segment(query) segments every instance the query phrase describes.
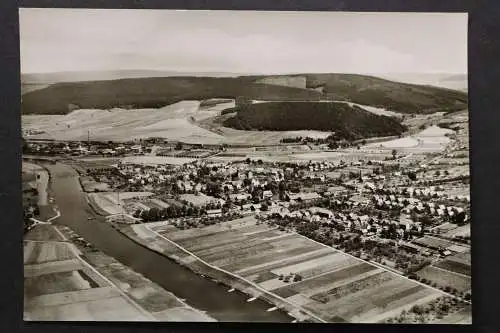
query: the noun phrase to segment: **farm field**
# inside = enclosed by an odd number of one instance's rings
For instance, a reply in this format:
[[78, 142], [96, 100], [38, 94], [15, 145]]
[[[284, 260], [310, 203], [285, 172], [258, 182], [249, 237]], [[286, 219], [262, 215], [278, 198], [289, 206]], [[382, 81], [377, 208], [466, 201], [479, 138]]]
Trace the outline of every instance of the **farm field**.
[[399, 149], [405, 152], [415, 152], [419, 153], [430, 152], [438, 152], [443, 151], [447, 144], [452, 140], [445, 135], [449, 134], [454, 132], [448, 129], [444, 129], [434, 125], [413, 135], [403, 138], [382, 142], [372, 143], [365, 146], [363, 148], [397, 149]]
[[470, 276], [471, 276], [471, 258], [470, 251], [466, 253], [459, 253], [453, 256], [447, 258], [435, 264], [435, 266], [449, 271]]
[[431, 236], [425, 236], [412, 241], [419, 245], [435, 249], [447, 249], [454, 252], [466, 252], [470, 250], [470, 246], [464, 244], [460, 244], [447, 240]]
[[62, 241], [63, 239], [60, 234], [56, 232], [52, 226], [48, 225], [38, 225], [38, 226], [30, 231], [24, 238], [24, 240], [43, 241]]
[[[250, 282], [258, 288], [278, 296], [293, 305], [311, 312], [328, 322], [380, 322], [416, 304], [425, 304], [443, 295], [441, 292], [320, 244], [294, 233], [280, 231], [257, 222], [254, 217], [247, 217], [201, 228], [179, 230], [166, 222], [136, 225], [131, 226], [135, 234], [149, 244], [154, 240], [155, 246], [162, 247], [160, 239], [171, 248], [170, 240], [209, 264], [237, 275]], [[187, 264], [196, 258], [186, 253], [184, 255], [178, 254]]]
[[465, 236], [470, 236], [470, 224], [465, 224], [467, 225], [460, 226], [456, 228], [450, 230], [445, 233], [444, 234], [445, 237]]
[[146, 313], [121, 295], [118, 289], [112, 285], [96, 271], [81, 260], [72, 244], [66, 243], [45, 242], [39, 241], [35, 242], [27, 240], [25, 244], [24, 251], [25, 275], [24, 284], [24, 320], [133, 320], [150, 320]]
[[154, 165], [159, 165], [163, 164], [180, 165], [190, 163], [196, 160], [192, 158], [177, 157], [161, 156], [127, 156], [120, 161], [125, 164], [131, 164]]
[[313, 131], [245, 131], [228, 128], [213, 123], [213, 118], [220, 115], [221, 111], [227, 108], [234, 107], [234, 101], [222, 103], [207, 107], [200, 107], [200, 101], [190, 100], [186, 100], [156, 109], [123, 109], [115, 108], [107, 110], [95, 109], [80, 109], [63, 116], [59, 115], [22, 115], [22, 130], [35, 130], [45, 132], [41, 134], [30, 135], [30, 139], [86, 140], [89, 129], [92, 139], [105, 141], [109, 140], [122, 141], [150, 137], [157, 137], [189, 143], [220, 144], [224, 143], [231, 144], [260, 145], [279, 144], [281, 139], [300, 136], [305, 137], [325, 137], [331, 134], [330, 132]]
[[441, 319], [437, 321], [433, 322], [433, 324], [460, 324], [467, 325], [472, 323], [472, 311], [470, 306], [466, 306], [466, 307]]
[[35, 129], [46, 132], [43, 134], [33, 135], [32, 138], [67, 140], [85, 140], [90, 129], [92, 138], [98, 140], [112, 140], [123, 141], [154, 136], [155, 137], [164, 137], [170, 140], [180, 140], [185, 141], [196, 140], [208, 143], [217, 143], [221, 141], [221, 136], [193, 124], [193, 120], [214, 116], [219, 113], [220, 106], [214, 107], [214, 111], [207, 109], [199, 110], [199, 101], [183, 101], [157, 109], [120, 109], [116, 108], [108, 110], [88, 109], [80, 109], [63, 116], [47, 116], [43, 118], [32, 115], [23, 115], [22, 120], [23, 130]]
[[191, 203], [195, 206], [202, 206], [212, 202], [219, 200], [214, 197], [209, 196], [202, 193], [197, 193], [199, 194], [184, 194], [180, 195], [181, 200], [185, 200], [190, 203]]
[[125, 212], [124, 205], [124, 201], [136, 198], [146, 198], [154, 194], [150, 192], [121, 192], [118, 194], [114, 192], [103, 192], [101, 193], [91, 193], [87, 194], [90, 202], [101, 210], [107, 213], [112, 215], [117, 214], [121, 214]]
[[[114, 259], [95, 249], [79, 248], [65, 240], [76, 235], [68, 228], [62, 226], [58, 232], [53, 226], [40, 225], [29, 232], [27, 239], [37, 238], [37, 241], [26, 240], [24, 250], [24, 298], [24, 320], [49, 321], [59, 320], [68, 321], [169, 321], [214, 321], [214, 319], [188, 305], [169, 292]], [[55, 238], [53, 234], [59, 235], [57, 242], [51, 241]], [[43, 241], [43, 235], [48, 235], [49, 241]], [[53, 232], [48, 232], [49, 227]]]
[[290, 153], [285, 151], [279, 152], [269, 152], [263, 153], [257, 152], [247, 155], [253, 159], [261, 159], [268, 162], [282, 162], [297, 161], [308, 162], [309, 160], [328, 161], [337, 163], [341, 161], [350, 162], [356, 162], [360, 159], [382, 160], [390, 155], [390, 150], [386, 151], [375, 150], [371, 149], [372, 150], [361, 150], [323, 151], [318, 151], [302, 152]]
[[421, 270], [416, 273], [421, 279], [425, 279], [430, 281], [435, 284], [439, 287], [448, 287], [453, 288], [461, 292], [465, 292], [470, 291], [471, 287], [471, 278], [468, 276], [462, 274], [458, 274], [450, 271], [433, 266], [428, 266]]

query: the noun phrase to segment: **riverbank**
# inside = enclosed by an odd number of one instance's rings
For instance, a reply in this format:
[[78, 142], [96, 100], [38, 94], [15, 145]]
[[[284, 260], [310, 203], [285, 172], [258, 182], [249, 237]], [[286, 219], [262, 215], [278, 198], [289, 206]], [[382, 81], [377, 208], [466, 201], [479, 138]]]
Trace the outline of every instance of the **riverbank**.
[[[173, 294], [165, 290], [155, 283], [122, 264], [115, 259], [103, 253], [91, 245], [82, 245], [85, 241], [75, 245], [81, 253], [81, 258], [87, 262], [141, 307], [153, 316], [153, 320], [164, 321], [196, 321], [211, 322], [217, 321], [203, 312], [190, 306]], [[60, 232], [68, 239], [80, 237], [67, 227], [60, 227]]]
[[209, 279], [200, 276], [187, 268], [176, 263], [167, 257], [144, 246], [139, 245], [113, 228], [110, 224], [105, 222], [105, 218], [96, 214], [85, 199], [85, 194], [80, 185], [76, 171], [68, 165], [57, 163], [46, 165], [50, 172], [54, 197], [59, 207], [61, 215], [58, 219], [58, 223], [70, 227], [104, 253], [140, 274], [182, 299], [191, 306], [204, 312], [209, 316], [219, 321], [232, 322], [290, 322], [294, 319], [282, 311], [268, 311], [269, 304], [260, 299], [247, 303], [248, 297], [239, 292], [228, 292], [228, 288]]
[[[178, 264], [189, 269], [199, 275], [206, 278], [207, 276], [217, 283], [223, 285], [230, 290], [237, 290], [249, 296], [246, 302], [252, 302], [259, 299], [269, 303], [269, 307], [268, 311], [274, 311], [278, 310], [285, 311], [297, 321], [320, 322], [326, 322], [313, 314], [305, 313], [303, 309], [259, 287], [253, 283], [231, 273], [210, 265], [204, 262], [183, 248], [158, 236], [143, 225], [123, 226], [113, 225], [119, 232], [138, 244], [156, 252], [174, 261]], [[141, 236], [136, 232], [137, 228], [141, 228]]]

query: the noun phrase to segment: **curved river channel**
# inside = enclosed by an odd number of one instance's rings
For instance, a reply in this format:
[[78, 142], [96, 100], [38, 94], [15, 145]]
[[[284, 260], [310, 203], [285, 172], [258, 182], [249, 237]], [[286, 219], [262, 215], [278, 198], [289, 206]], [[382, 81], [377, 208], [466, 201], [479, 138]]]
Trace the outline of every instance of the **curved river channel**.
[[[281, 310], [267, 311], [272, 305], [262, 300], [258, 299], [252, 302], [246, 302], [251, 297], [238, 291], [228, 293], [228, 287], [202, 277], [169, 259], [136, 243], [123, 235], [96, 216], [85, 199], [85, 195], [80, 185], [77, 172], [68, 165], [58, 163], [44, 165], [50, 172], [51, 189], [58, 207], [61, 213], [57, 223], [69, 226], [99, 249], [183, 299], [192, 306], [205, 312], [212, 317], [219, 321], [260, 322], [290, 322], [294, 319]], [[89, 221], [89, 217], [95, 218]]]

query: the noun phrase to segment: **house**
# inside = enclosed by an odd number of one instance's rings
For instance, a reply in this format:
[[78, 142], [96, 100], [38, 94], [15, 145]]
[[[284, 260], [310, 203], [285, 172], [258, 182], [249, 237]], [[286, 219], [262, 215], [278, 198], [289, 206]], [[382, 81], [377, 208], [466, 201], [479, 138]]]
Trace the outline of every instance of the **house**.
[[268, 190], [264, 190], [266, 191], [263, 191], [263, 198], [265, 199], [269, 199], [273, 197], [273, 195], [272, 191]]
[[212, 210], [207, 210], [207, 215], [210, 217], [218, 217], [222, 216], [222, 209], [214, 209]]
[[306, 193], [302, 192], [301, 193], [293, 194], [289, 193], [288, 196], [290, 200], [300, 201], [305, 202], [311, 201], [316, 199], [320, 199], [321, 197], [318, 193], [314, 192], [310, 192]]
[[334, 215], [332, 211], [319, 207], [311, 207], [309, 210], [312, 214], [317, 215], [320, 217], [325, 218], [333, 218]]

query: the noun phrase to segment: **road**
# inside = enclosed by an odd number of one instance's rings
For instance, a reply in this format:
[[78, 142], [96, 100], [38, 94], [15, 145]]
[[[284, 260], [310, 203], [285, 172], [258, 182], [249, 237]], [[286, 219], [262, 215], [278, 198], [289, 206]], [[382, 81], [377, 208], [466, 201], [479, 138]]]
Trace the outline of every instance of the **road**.
[[[229, 293], [228, 287], [200, 276], [161, 255], [135, 243], [114, 229], [99, 216], [95, 214], [85, 199], [85, 195], [81, 188], [76, 171], [65, 164], [58, 163], [45, 165], [51, 175], [51, 188], [61, 215], [56, 222], [68, 226], [99, 249], [153, 281], [180, 298], [185, 299], [190, 306], [205, 312], [210, 316], [220, 321], [261, 322], [292, 322], [293, 318], [282, 311], [266, 311], [273, 306], [259, 299], [252, 302], [246, 302], [249, 296], [236, 291]], [[93, 220], [87, 220], [90, 216]]]

